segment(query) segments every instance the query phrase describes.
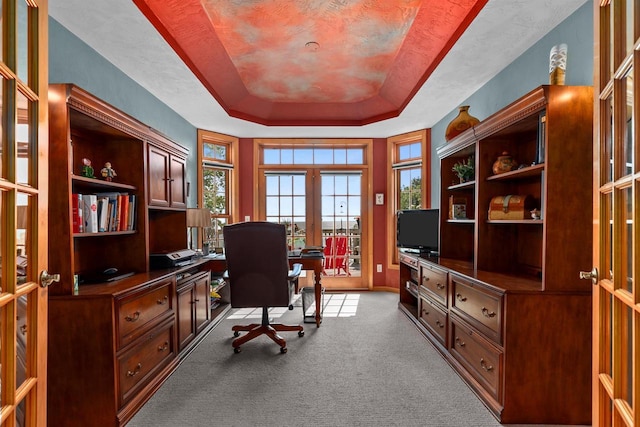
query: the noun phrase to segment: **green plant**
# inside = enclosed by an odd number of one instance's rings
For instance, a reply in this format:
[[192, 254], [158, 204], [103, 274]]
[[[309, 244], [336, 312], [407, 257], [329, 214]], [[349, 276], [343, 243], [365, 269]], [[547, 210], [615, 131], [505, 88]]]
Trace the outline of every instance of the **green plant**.
[[452, 168], [452, 171], [454, 171], [462, 182], [468, 181], [474, 178], [475, 174], [475, 159], [474, 155], [470, 155], [466, 161], [457, 162]]

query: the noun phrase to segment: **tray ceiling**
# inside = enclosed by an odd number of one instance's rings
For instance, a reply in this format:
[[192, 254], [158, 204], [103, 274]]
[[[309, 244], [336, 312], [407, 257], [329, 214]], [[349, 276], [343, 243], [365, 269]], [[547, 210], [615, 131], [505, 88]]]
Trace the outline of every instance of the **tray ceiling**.
[[138, 7], [230, 116], [268, 125], [362, 125], [398, 116], [438, 64], [488, 0], [349, 0], [304, 1], [274, 0], [235, 1], [221, 0], [133, 0]]

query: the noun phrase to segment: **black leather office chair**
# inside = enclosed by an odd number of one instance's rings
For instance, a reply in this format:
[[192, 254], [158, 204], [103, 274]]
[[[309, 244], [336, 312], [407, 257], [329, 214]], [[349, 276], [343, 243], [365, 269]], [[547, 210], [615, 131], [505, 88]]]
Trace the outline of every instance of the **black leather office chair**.
[[[243, 326], [233, 326], [234, 336], [238, 337], [232, 343], [235, 353], [239, 353], [241, 345], [256, 337], [265, 334], [280, 346], [281, 353], [287, 353], [286, 341], [277, 333], [281, 331], [297, 331], [301, 338], [304, 334], [303, 327], [269, 323], [268, 307], [287, 307], [290, 303], [290, 283], [298, 278], [302, 266], [298, 264], [290, 271], [288, 261], [288, 250], [286, 242], [286, 231], [284, 225], [266, 222], [245, 222], [225, 226], [223, 229], [227, 270], [230, 287], [230, 305], [235, 308], [262, 307], [262, 323]], [[241, 331], [248, 331], [245, 335], [239, 336]]]

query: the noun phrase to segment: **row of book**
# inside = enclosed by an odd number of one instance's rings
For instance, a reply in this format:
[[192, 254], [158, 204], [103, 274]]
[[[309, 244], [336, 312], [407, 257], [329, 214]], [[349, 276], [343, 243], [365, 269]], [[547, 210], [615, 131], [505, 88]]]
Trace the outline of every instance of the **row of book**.
[[135, 230], [136, 195], [126, 193], [112, 192], [110, 193], [82, 194], [76, 193], [72, 193], [72, 206], [73, 228], [73, 233], [90, 233], [124, 231]]

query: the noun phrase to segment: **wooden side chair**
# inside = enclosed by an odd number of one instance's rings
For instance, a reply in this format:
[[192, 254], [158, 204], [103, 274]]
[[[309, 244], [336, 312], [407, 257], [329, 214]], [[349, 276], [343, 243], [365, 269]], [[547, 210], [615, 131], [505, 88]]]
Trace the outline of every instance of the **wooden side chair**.
[[[280, 324], [270, 323], [268, 311], [269, 307], [288, 307], [290, 303], [290, 284], [297, 279], [301, 272], [301, 265], [296, 263], [290, 271], [288, 260], [288, 250], [286, 240], [285, 225], [266, 222], [245, 222], [225, 226], [223, 229], [227, 270], [230, 287], [230, 303], [233, 308], [262, 307], [262, 320], [260, 324], [241, 325], [233, 326], [232, 329], [236, 338], [232, 344], [235, 353], [239, 353], [241, 345], [261, 335], [266, 335], [279, 345], [281, 353], [287, 353], [286, 341], [277, 333], [283, 331], [297, 331], [300, 337], [304, 336], [304, 331], [301, 325], [292, 326]], [[241, 337], [240, 332], [248, 332]]]

